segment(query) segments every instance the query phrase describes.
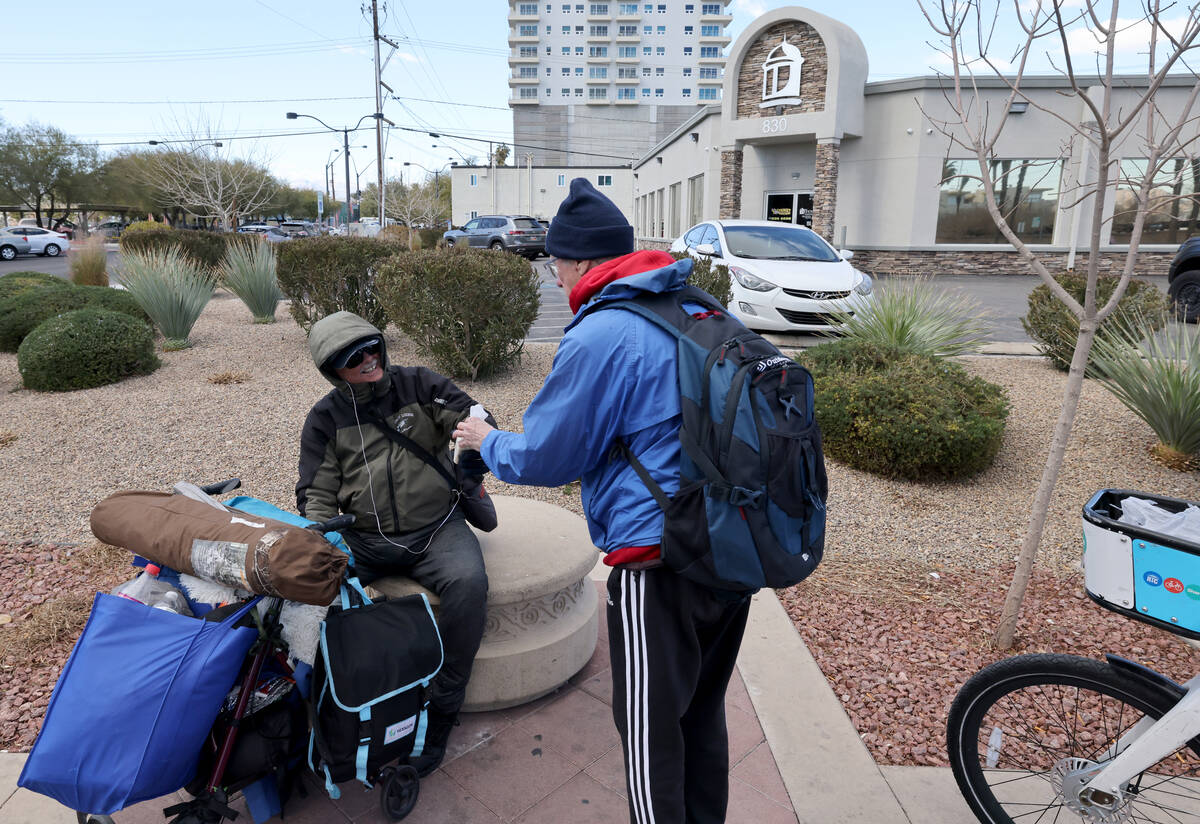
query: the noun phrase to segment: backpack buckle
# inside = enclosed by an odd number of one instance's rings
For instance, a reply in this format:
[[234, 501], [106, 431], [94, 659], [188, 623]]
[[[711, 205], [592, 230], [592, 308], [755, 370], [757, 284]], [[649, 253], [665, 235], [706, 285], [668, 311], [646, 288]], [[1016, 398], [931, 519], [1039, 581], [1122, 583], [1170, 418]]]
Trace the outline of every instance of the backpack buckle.
[[761, 499], [764, 493], [763, 490], [753, 490], [742, 487], [734, 486], [730, 488], [728, 499], [731, 506], [742, 507], [748, 506], [754, 509], [759, 509]]

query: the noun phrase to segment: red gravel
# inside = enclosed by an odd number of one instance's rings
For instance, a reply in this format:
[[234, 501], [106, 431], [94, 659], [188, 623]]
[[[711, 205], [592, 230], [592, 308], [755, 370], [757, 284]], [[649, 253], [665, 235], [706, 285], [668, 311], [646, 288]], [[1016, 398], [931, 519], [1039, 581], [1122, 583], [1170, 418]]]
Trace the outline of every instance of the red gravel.
[[945, 751], [945, 723], [950, 704], [959, 687], [982, 666], [1017, 653], [1058, 652], [1101, 658], [1107, 652], [1140, 662], [1182, 683], [1200, 671], [1200, 653], [1172, 634], [1103, 609], [1089, 599], [1083, 589], [1081, 572], [1061, 578], [1036, 570], [1025, 600], [1014, 649], [1002, 654], [991, 648], [990, 640], [1014, 570], [1011, 564], [991, 569], [898, 569], [894, 566], [866, 568], [828, 562], [811, 580], [779, 594], [795, 626], [845, 707], [878, 764], [948, 766]]

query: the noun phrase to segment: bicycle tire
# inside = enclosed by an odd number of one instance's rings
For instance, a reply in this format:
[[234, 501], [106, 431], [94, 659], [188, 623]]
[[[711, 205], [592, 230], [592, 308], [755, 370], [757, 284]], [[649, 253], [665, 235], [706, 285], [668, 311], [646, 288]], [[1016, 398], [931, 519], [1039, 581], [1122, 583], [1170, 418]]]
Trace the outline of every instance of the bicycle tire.
[[1196, 741], [1166, 757], [1128, 783], [1126, 799], [1114, 810], [1081, 809], [1069, 803], [1061, 785], [1070, 782], [1069, 772], [1100, 763], [1111, 744], [1143, 716], [1159, 719], [1177, 700], [1175, 696], [1101, 661], [1062, 654], [1035, 654], [1006, 659], [984, 668], [964, 685], [952, 703], [947, 722], [948, 753], [958, 787], [976, 817], [985, 824], [1043, 821], [1084, 821], [1093, 824], [1122, 824], [1126, 822], [1200, 822], [1200, 758], [1195, 751]]

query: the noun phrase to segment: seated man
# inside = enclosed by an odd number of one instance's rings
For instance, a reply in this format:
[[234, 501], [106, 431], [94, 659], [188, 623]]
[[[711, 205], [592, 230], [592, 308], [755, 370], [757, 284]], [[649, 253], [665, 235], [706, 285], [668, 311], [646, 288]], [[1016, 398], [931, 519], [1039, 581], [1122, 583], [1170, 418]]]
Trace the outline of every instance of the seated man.
[[[382, 332], [360, 317], [342, 310], [313, 324], [308, 343], [317, 368], [335, 387], [310, 410], [301, 435], [297, 511], [317, 522], [345, 512], [357, 517], [353, 527], [341, 531], [353, 553], [354, 570], [364, 584], [388, 574], [403, 574], [438, 594], [440, 601], [438, 624], [444, 647], [444, 664], [431, 686], [429, 724], [423, 753], [411, 762], [422, 777], [435, 770], [443, 758], [450, 731], [456, 720], [485, 625], [488, 583], [478, 540], [463, 517], [457, 489], [451, 489], [447, 477], [426, 460], [435, 460], [452, 473], [454, 469], [447, 447], [456, 424], [468, 415], [475, 402], [448, 379], [425, 368], [389, 365]], [[487, 471], [476, 451], [460, 455], [460, 467]], [[406, 438], [426, 453], [423, 457], [402, 441]]]

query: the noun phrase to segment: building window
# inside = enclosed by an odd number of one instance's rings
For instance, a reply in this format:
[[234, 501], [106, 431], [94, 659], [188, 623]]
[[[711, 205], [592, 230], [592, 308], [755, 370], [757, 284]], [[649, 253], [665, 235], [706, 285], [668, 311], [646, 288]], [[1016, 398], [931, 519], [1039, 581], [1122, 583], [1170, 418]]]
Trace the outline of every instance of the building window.
[[631, 100], [636, 99], [634, 88], [622, 88], [618, 90], [618, 99]]
[[577, 56], [583, 56], [584, 52], [584, 48], [581, 46], [576, 46], [573, 53]]
[[619, 4], [619, 14], [624, 15], [634, 15], [638, 13], [638, 4], [634, 3], [632, 4], [626, 3]]
[[694, 27], [689, 25], [684, 27], [684, 35], [692, 35], [694, 32]]
[[590, 14], [597, 16], [605, 16], [609, 13], [607, 4], [594, 4], [596, 3], [590, 5]]
[[562, 35], [570, 35], [573, 28], [569, 25], [563, 25], [561, 31]]
[[583, 97], [583, 88], [574, 88], [574, 96], [578, 98]]
[[552, 12], [552, 5], [548, 3], [545, 7], [545, 13], [547, 14], [551, 14]]
[[568, 88], [562, 88], [561, 92], [561, 96], [564, 97], [569, 97], [570, 95], [570, 89]]
[[608, 37], [608, 25], [592, 25], [589, 30], [590, 36], [597, 37]]
[[589, 48], [589, 57], [608, 57], [608, 48], [603, 46], [593, 46]]
[[546, 76], [550, 76], [552, 71], [548, 66], [545, 71]]
[[633, 79], [637, 77], [637, 70], [633, 67], [626, 67], [622, 66], [618, 68], [618, 79]]
[[652, 47], [647, 46], [642, 49], [643, 56], [650, 56], [652, 53]]
[[537, 97], [537, 87], [527, 87], [519, 89], [519, 97], [522, 99], [533, 99]]
[[584, 31], [584, 25], [576, 25], [575, 28], [575, 34], [583, 36]]
[[474, 210], [473, 209], [470, 213], [470, 219], [474, 219], [478, 217], [478, 212]]
[[578, 77], [583, 77], [584, 72], [583, 67], [574, 67], [574, 75]]
[[649, 25], [645, 25], [647, 26], [643, 26], [643, 36], [650, 36], [653, 32], [653, 26]]
[[478, 175], [473, 173], [469, 175], [469, 186], [473, 187], [477, 187], [478, 183]]
[[685, 67], [682, 73], [684, 77], [692, 77], [692, 69], [689, 67]]
[[719, 69], [715, 67], [701, 67], [698, 75], [700, 79], [717, 79], [719, 76]]
[[562, 56], [570, 56], [571, 52], [571, 47], [567, 46], [563, 46], [561, 49]]
[[561, 74], [564, 76], [570, 76], [572, 70], [568, 67], [563, 67], [561, 70]]
[[666, 52], [665, 47], [661, 46], [657, 46], [659, 47], [655, 47], [655, 56], [665, 56]]
[[607, 88], [588, 88], [588, 100], [607, 100]]
[[655, 98], [662, 98], [664, 95], [664, 89], [660, 88], [655, 88]]
[[649, 67], [642, 67], [642, 75], [645, 77], [650, 77], [652, 73], [652, 69]]
[[691, 98], [691, 88], [683, 88], [681, 93], [683, 98]]
[[689, 46], [683, 47], [683, 52], [684, 56], [691, 56], [693, 53], [693, 47]]
[[545, 31], [546, 35], [550, 35], [552, 32], [552, 26], [548, 25], [545, 27]]
[[643, 7], [643, 14], [653, 14], [653, 4], [645, 4]]
[[[1051, 243], [1058, 208], [1059, 184], [1063, 162], [1058, 159], [996, 159], [989, 162], [998, 206], [1017, 236], [1027, 243]], [[1007, 242], [988, 214], [982, 184], [971, 176], [978, 177], [979, 165], [975, 159], [945, 160], [939, 196], [938, 218], [935, 243], [953, 243], [998, 244]]]
[[590, 67], [588, 76], [593, 79], [607, 79], [607, 67]]
[[666, 4], [657, 4], [657, 13], [662, 14], [666, 13], [667, 8]]
[[637, 47], [633, 46], [622, 46], [618, 48], [618, 57], [623, 58], [633, 58], [637, 56]]
[[660, 25], [656, 27], [656, 34], [661, 36], [666, 35], [667, 27], [664, 25]]
[[519, 28], [519, 35], [524, 37], [528, 36], [537, 37], [537, 25], [521, 25]]
[[664, 67], [655, 67], [655, 76], [659, 77], [663, 77], [665, 73]]
[[566, 14], [571, 12], [571, 4], [563, 4], [561, 7], [562, 13]]
[[531, 57], [529, 58], [537, 57], [537, 46], [521, 46], [519, 52], [519, 57]]
[[685, 4], [684, 9], [685, 13], [692, 14], [695, 10], [695, 6], [692, 4]]
[[537, 15], [537, 4], [520, 4], [518, 8], [518, 13], [521, 15]]
[[[1159, 171], [1154, 175], [1153, 185], [1148, 194], [1147, 213], [1141, 238], [1142, 243], [1178, 244], [1191, 235], [1200, 233], [1200, 175], [1200, 159], [1174, 157], [1160, 163]], [[1121, 162], [1111, 226], [1111, 244], [1129, 244], [1137, 203], [1134, 193], [1137, 186], [1127, 181], [1142, 181], [1147, 175], [1147, 160], [1143, 158], [1124, 158]]]
[[582, 14], [584, 11], [584, 5], [580, 4], [576, 4], [574, 8], [575, 8], [575, 13]]
[[545, 48], [545, 52], [548, 57], [552, 54], [552, 50], [550, 46], [546, 46]]
[[620, 25], [618, 31], [618, 36], [623, 37], [632, 37], [637, 36], [637, 29], [636, 25]]
[[651, 95], [651, 91], [649, 88], [642, 88], [641, 91], [642, 97], [647, 98]]
[[519, 70], [518, 76], [521, 78], [532, 78], [537, 76], [537, 66], [530, 67], [522, 66]]
[[718, 58], [721, 56], [719, 47], [714, 47], [702, 46], [700, 50], [700, 58]]
[[701, 9], [701, 13], [704, 15], [720, 16], [722, 10], [720, 4], [702, 4]]
[[546, 96], [550, 96], [551, 94], [551, 90], [550, 88], [546, 88]]
[[721, 26], [717, 25], [701, 25], [701, 36], [706, 37], [717, 37], [721, 35]]
[[718, 89], [714, 88], [703, 88], [698, 89], [697, 96], [700, 100], [718, 100]]
[[597, 175], [597, 185], [600, 187], [610, 187], [612, 184], [612, 175]]

